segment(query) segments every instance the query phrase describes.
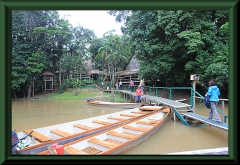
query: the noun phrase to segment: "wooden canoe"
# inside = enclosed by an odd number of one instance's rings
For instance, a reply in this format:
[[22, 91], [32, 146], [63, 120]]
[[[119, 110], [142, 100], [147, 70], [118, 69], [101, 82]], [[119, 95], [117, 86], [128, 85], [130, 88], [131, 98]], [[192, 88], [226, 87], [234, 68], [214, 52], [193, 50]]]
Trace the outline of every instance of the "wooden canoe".
[[126, 103], [112, 102], [96, 101], [91, 100], [87, 102], [89, 105], [100, 106], [108, 107], [113, 108], [129, 109], [134, 108], [140, 107], [142, 104], [140, 103]]
[[145, 110], [152, 111], [159, 110], [165, 108], [162, 106], [143, 106], [139, 107], [139, 110]]
[[136, 120], [141, 117], [153, 113], [149, 111], [145, 112], [137, 108], [135, 109], [130, 109], [122, 111], [104, 115], [99, 116], [80, 120], [64, 123], [40, 128], [32, 129], [26, 129], [21, 132], [17, 133], [19, 139], [25, 136], [32, 131], [34, 132], [25, 140], [25, 147], [21, 150], [21, 154], [25, 155], [36, 155], [36, 154], [46, 150], [48, 146], [55, 143], [59, 143], [63, 144], [67, 143], [84, 138], [93, 134], [101, 132], [127, 123]]
[[[154, 111], [152, 113], [142, 117], [132, 122], [125, 124], [114, 129], [111, 129], [94, 135], [90, 137], [74, 141], [70, 143], [64, 144], [62, 147], [64, 151], [64, 155], [110, 155], [121, 154], [132, 148], [140, 143], [149, 137], [161, 128], [165, 122], [170, 112], [170, 108], [165, 108], [165, 109]], [[50, 150], [38, 154], [41, 155], [47, 155], [54, 154]]]

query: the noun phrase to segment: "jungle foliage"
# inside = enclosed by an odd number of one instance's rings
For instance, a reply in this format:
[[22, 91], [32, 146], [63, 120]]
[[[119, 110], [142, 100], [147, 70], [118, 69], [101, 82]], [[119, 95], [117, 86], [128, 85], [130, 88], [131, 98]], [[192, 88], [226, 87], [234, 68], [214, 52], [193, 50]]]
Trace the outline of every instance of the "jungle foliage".
[[[41, 73], [48, 71], [53, 73], [57, 78], [55, 81], [64, 89], [63, 80], [70, 81], [74, 72], [82, 73], [87, 72], [87, 68], [86, 61], [91, 61], [94, 69], [107, 71], [111, 76], [112, 82], [114, 85], [114, 74], [118, 71], [124, 70], [130, 59], [134, 55], [138, 58], [140, 63], [139, 74], [139, 79], [143, 77], [148, 85], [174, 86], [191, 86], [190, 74], [199, 74], [200, 80], [196, 83], [200, 90], [206, 90], [209, 80], [214, 80], [221, 89], [221, 93], [225, 93], [227, 99], [228, 83], [228, 11], [192, 10], [127, 10], [119, 11], [115, 10], [109, 11], [110, 15], [115, 16], [117, 22], [124, 22], [125, 26], [121, 28], [124, 35], [120, 36], [114, 34], [113, 31], [106, 32], [102, 38], [97, 38], [94, 32], [81, 26], [74, 27], [65, 19], [60, 18], [57, 11], [43, 10], [12, 10], [12, 17], [12, 89], [14, 97], [17, 97], [16, 92], [26, 94], [28, 98], [41, 91], [41, 85], [37, 82], [42, 80]], [[80, 82], [74, 80], [75, 85]]]
[[124, 21], [125, 25], [124, 32], [130, 36], [131, 40], [131, 47], [137, 57], [140, 61], [140, 72], [139, 77], [143, 77], [153, 85], [158, 79], [163, 84], [167, 86], [191, 86], [190, 75], [193, 74], [199, 74], [200, 80], [196, 83], [202, 90], [206, 90], [209, 81], [213, 79], [226, 95], [228, 88], [228, 16], [228, 11], [184, 10], [177, 10], [173, 11], [169, 10], [135, 10], [133, 11], [110, 11], [109, 14], [116, 16], [116, 21]]

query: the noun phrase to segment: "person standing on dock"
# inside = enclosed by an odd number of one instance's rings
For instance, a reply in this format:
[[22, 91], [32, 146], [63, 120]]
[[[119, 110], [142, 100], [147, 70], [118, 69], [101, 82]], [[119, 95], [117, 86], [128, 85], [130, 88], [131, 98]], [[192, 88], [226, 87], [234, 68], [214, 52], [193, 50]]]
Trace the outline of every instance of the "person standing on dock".
[[138, 88], [136, 89], [137, 103], [141, 103], [141, 99], [142, 91], [140, 87], [138, 85]]
[[210, 111], [208, 115], [208, 119], [211, 120], [212, 120], [213, 115], [214, 117], [216, 121], [216, 122], [221, 123], [222, 123], [222, 122], [219, 116], [216, 108], [217, 104], [219, 101], [220, 91], [218, 87], [214, 81], [212, 80], [210, 81], [209, 82], [209, 86], [208, 91], [205, 95], [205, 96], [209, 96], [210, 106]]
[[119, 86], [120, 90], [122, 90], [122, 83], [120, 79]]
[[104, 88], [104, 84], [102, 80], [101, 86], [102, 84], [102, 90]]
[[106, 87], [107, 85], [107, 92], [109, 89], [109, 84], [107, 83]]
[[134, 90], [134, 82], [131, 80], [129, 85], [132, 93]]
[[139, 85], [141, 89], [143, 94], [144, 94], [144, 88], [145, 86], [144, 79], [143, 77], [140, 81], [140, 84]]

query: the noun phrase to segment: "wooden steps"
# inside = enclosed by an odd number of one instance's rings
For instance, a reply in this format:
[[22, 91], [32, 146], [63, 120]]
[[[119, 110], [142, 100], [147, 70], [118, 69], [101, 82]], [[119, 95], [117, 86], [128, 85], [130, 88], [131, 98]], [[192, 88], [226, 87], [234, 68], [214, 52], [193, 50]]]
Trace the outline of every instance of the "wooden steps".
[[58, 129], [55, 129], [50, 131], [60, 136], [65, 137], [73, 135], [71, 134], [66, 132]]
[[36, 138], [38, 140], [42, 142], [44, 142], [52, 140], [52, 139], [40, 133], [36, 132], [33, 131], [33, 133], [31, 129], [27, 129], [29, 130], [24, 130], [24, 132], [28, 133], [32, 132], [30, 136], [32, 136]]
[[138, 121], [135, 123], [139, 124], [143, 124], [152, 125], [157, 124], [157, 121], [155, 120], [153, 121]]
[[128, 120], [126, 118], [116, 117], [111, 116], [107, 118], [110, 119], [121, 121]]
[[87, 141], [93, 143], [107, 147], [111, 149], [116, 147], [118, 145], [105, 141], [95, 138], [93, 138]]
[[92, 127], [80, 124], [75, 124], [72, 126], [86, 130], [91, 130], [95, 128], [93, 127]]
[[113, 123], [97, 120], [95, 120], [91, 122], [96, 123], [104, 125], [109, 125]]
[[106, 134], [120, 137], [131, 139], [135, 138], [135, 136], [133, 135], [123, 133], [119, 133], [113, 131], [109, 132]]
[[147, 132], [149, 130], [145, 128], [143, 128], [135, 127], [127, 125], [127, 126], [122, 127], [124, 128], [134, 130], [143, 132]]
[[77, 149], [71, 146], [66, 148], [63, 150], [71, 155], [89, 155], [89, 154], [83, 151]]

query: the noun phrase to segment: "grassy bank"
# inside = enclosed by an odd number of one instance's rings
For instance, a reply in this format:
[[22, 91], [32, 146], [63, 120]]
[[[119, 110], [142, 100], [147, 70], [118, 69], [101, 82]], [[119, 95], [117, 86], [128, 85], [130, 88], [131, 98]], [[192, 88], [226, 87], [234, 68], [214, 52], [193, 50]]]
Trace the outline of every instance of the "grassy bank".
[[[32, 99], [47, 100], [77, 100], [81, 99], [85, 100], [89, 97], [93, 98], [94, 100], [111, 101], [112, 101], [112, 93], [110, 92], [104, 92], [96, 88], [94, 89], [69, 89], [62, 93], [60, 93], [58, 92], [45, 94], [37, 95]], [[123, 99], [120, 94], [116, 93], [114, 93], [114, 102], [125, 102], [127, 101]]]

